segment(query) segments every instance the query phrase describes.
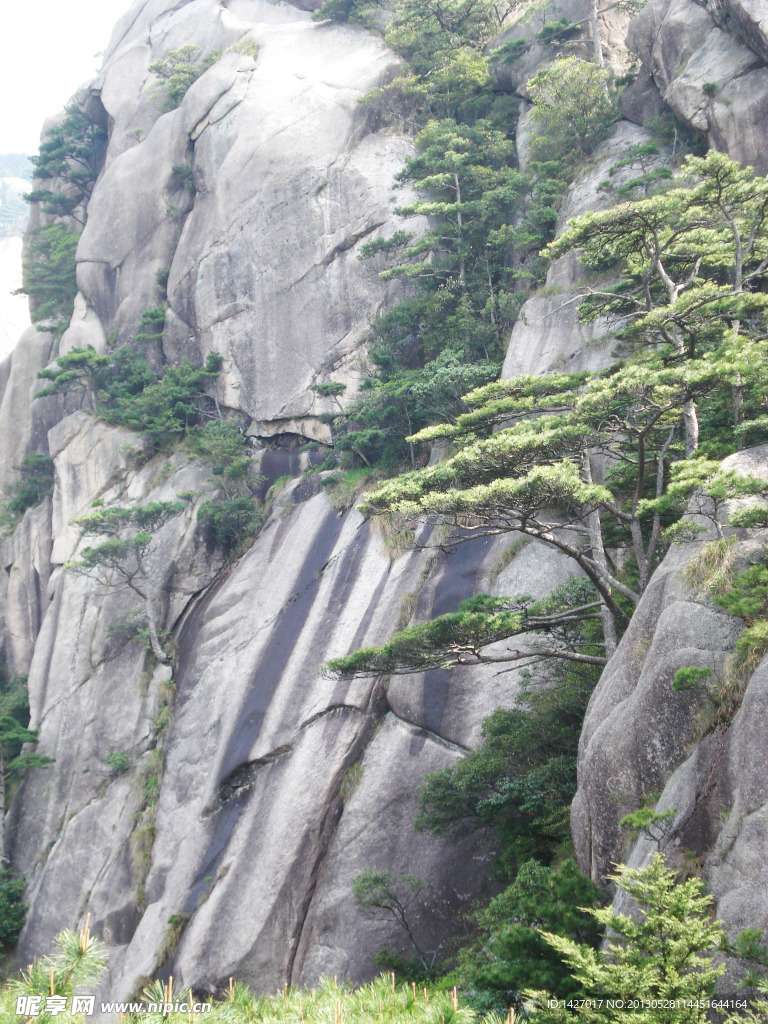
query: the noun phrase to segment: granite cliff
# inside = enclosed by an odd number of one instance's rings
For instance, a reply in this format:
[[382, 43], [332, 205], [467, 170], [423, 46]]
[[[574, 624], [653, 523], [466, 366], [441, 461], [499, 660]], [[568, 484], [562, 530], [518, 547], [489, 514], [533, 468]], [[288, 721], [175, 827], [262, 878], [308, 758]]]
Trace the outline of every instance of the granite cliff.
[[[405, 135], [375, 129], [357, 99], [397, 74], [400, 59], [364, 28], [314, 22], [301, 5], [255, 0], [138, 0], [116, 26], [100, 75], [75, 97], [109, 136], [77, 251], [77, 296], [70, 326], [59, 341], [31, 327], [0, 368], [1, 482], [12, 482], [24, 453], [47, 450], [55, 465], [54, 491], [3, 540], [2, 647], [9, 672], [28, 674], [32, 728], [39, 730], [39, 752], [56, 760], [25, 778], [8, 817], [11, 861], [27, 879], [30, 910], [19, 948], [23, 960], [46, 950], [57, 931], [85, 920], [111, 945], [109, 992], [126, 997], [142, 978], [166, 970], [197, 988], [214, 988], [235, 974], [263, 989], [313, 983], [324, 973], [364, 979], [381, 944], [405, 949], [396, 927], [364, 917], [351, 898], [351, 880], [365, 867], [411, 872], [430, 881], [441, 898], [417, 923], [432, 950], [448, 937], [451, 917], [485, 890], [490, 851], [473, 836], [456, 845], [413, 832], [416, 791], [425, 772], [453, 763], [478, 742], [483, 718], [515, 697], [515, 675], [480, 669], [341, 684], [320, 674], [324, 660], [385, 639], [398, 624], [447, 611], [475, 591], [545, 595], [571, 571], [551, 550], [530, 543], [506, 560], [503, 540], [473, 541], [452, 554], [419, 551], [396, 554], [354, 508], [334, 508], [316, 476], [298, 477], [308, 458], [291, 447], [297, 439], [327, 442], [331, 401], [311, 389], [334, 377], [353, 395], [363, 375], [368, 318], [402, 293], [357, 257], [364, 242], [400, 227], [390, 186], [412, 144]], [[620, 796], [664, 790], [659, 807], [676, 806], [709, 854], [704, 868], [728, 925], [765, 927], [767, 909], [751, 896], [763, 884], [760, 698], [765, 673], [758, 669], [727, 735], [691, 747], [690, 706], [665, 683], [691, 649], [722, 662], [735, 640], [734, 624], [687, 591], [680, 571], [690, 552], [675, 548], [659, 569], [593, 699], [585, 726], [573, 830], [581, 866], [599, 879], [620, 852]], [[158, 272], [167, 280], [167, 310], [160, 355], [166, 363], [223, 356], [214, 400], [243, 423], [268, 483], [285, 473], [297, 477], [281, 491], [255, 544], [231, 566], [203, 535], [194, 511], [221, 483], [182, 454], [154, 456], [139, 435], [97, 420], [57, 398], [33, 399], [37, 372], [62, 353], [136, 333], [143, 311], [156, 304]], [[768, 85], [768, 25], [757, 0], [652, 0], [629, 27], [628, 47], [643, 63], [621, 102], [625, 117], [571, 186], [559, 220], [609, 201], [597, 190], [618, 152], [647, 138], [642, 125], [669, 104], [684, 122], [738, 159], [768, 167], [764, 110]], [[117, 644], [108, 626], [127, 610], [126, 598], [63, 570], [81, 542], [70, 521], [97, 502], [142, 503], [169, 499], [192, 491], [190, 509], [162, 527], [157, 554], [161, 626], [173, 636], [173, 665], [147, 668], [144, 650]], [[549, 269], [548, 290], [527, 300], [510, 340], [504, 374], [602, 365], [609, 355], [601, 327], [577, 323], [578, 263], [566, 258]], [[149, 65], [188, 43], [225, 51], [170, 112], [159, 113]], [[608, 59], [625, 68], [627, 18], [607, 18]], [[128, 752], [131, 767], [118, 775], [104, 761], [114, 751]], [[590, 3], [571, 0], [568, 17], [587, 19]], [[246, 38], [258, 46], [258, 55], [229, 48]], [[191, 189], [179, 184], [178, 166], [186, 166]], [[158, 798], [147, 801], [147, 779], [154, 779]], [[184, 925], [169, 944], [169, 921]], [[743, 455], [762, 468], [763, 451]], [[518, 151], [525, 160], [523, 116]]]

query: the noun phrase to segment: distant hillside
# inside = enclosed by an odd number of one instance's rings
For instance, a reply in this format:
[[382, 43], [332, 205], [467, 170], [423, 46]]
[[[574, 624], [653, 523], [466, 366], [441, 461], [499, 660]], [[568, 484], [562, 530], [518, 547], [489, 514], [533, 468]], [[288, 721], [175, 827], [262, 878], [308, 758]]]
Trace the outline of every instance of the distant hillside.
[[21, 259], [22, 239], [18, 237], [0, 237], [0, 361], [13, 349], [23, 332], [29, 325], [29, 310], [27, 296], [18, 296], [11, 293], [21, 285]]
[[0, 154], [0, 238], [20, 237], [25, 230], [28, 218], [28, 206], [20, 196], [29, 190], [33, 175], [33, 167], [29, 157], [24, 154], [12, 153], [10, 154]]
[[20, 178], [25, 180], [31, 182], [33, 178], [33, 168], [29, 155], [18, 153], [11, 153], [9, 154], [0, 154], [0, 177]]

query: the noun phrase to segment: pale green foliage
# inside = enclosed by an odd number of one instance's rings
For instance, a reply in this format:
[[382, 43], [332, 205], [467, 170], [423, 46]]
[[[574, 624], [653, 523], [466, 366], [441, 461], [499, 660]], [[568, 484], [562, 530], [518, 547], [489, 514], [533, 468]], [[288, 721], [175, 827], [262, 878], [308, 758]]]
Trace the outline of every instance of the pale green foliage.
[[[638, 870], [621, 865], [613, 880], [621, 890], [630, 895], [640, 911], [639, 919], [614, 912], [611, 907], [588, 910], [611, 937], [604, 952], [546, 932], [543, 937], [563, 958], [585, 989], [588, 1002], [572, 1011], [564, 1008], [546, 1009], [546, 995], [537, 994], [536, 1022], [582, 1021], [597, 1024], [616, 1022], [623, 1024], [704, 1024], [709, 1019], [706, 1001], [713, 996], [716, 981], [725, 970], [725, 965], [713, 966], [713, 956], [725, 935], [719, 922], [711, 920], [712, 898], [703, 892], [703, 885], [696, 877], [681, 881], [667, 868], [661, 855], [657, 853], [647, 867]], [[608, 999], [657, 1001], [661, 1005], [614, 1009], [595, 1001]], [[679, 1001], [679, 1008], [664, 1007], [664, 1001]]]
[[[392, 975], [385, 975], [358, 990], [326, 977], [312, 990], [287, 989], [276, 995], [258, 995], [241, 982], [231, 981], [224, 996], [212, 1002], [211, 1010], [201, 1018], [213, 1024], [374, 1024], [503, 1024], [503, 1018], [492, 1015], [481, 1017], [461, 1002], [456, 992], [440, 992], [410, 985], [396, 985]], [[22, 1020], [15, 1015], [16, 997], [32, 995], [42, 997], [42, 1012], [33, 1018], [41, 1024], [52, 1024], [58, 1018], [45, 1011], [45, 998], [52, 994], [70, 997], [84, 985], [92, 984], [103, 974], [107, 963], [107, 946], [84, 931], [80, 935], [64, 931], [55, 940], [56, 950], [52, 956], [35, 961], [19, 978], [6, 983], [0, 992], [0, 1009], [3, 1019]], [[184, 1004], [188, 1001], [203, 1002], [200, 994], [169, 983], [154, 981], [142, 988], [140, 999], [148, 1004]], [[191, 1013], [172, 1009], [150, 1013], [130, 1014], [125, 1017], [126, 1024], [189, 1024]], [[66, 1021], [85, 1024], [90, 1018], [66, 1013]], [[183, 915], [173, 915], [171, 927], [178, 928]]]
[[[624, 334], [643, 343], [666, 344], [690, 358], [698, 355], [713, 340], [731, 340], [731, 329], [738, 318], [759, 325], [768, 307], [768, 298], [760, 287], [768, 252], [768, 179], [756, 175], [752, 168], [743, 168], [723, 154], [712, 151], [704, 157], [687, 157], [676, 187], [645, 199], [576, 217], [547, 252], [553, 259], [575, 249], [583, 250], [583, 264], [598, 271], [617, 266], [623, 275], [622, 285], [607, 291], [593, 290], [581, 312], [592, 320], [599, 312], [628, 319]], [[734, 361], [733, 370], [749, 376], [755, 360], [735, 344], [724, 353]]]
[[100, 544], [83, 548], [78, 559], [65, 564], [65, 568], [94, 579], [101, 585], [109, 589], [128, 589], [141, 598], [152, 652], [159, 661], [167, 662], [168, 658], [162, 647], [158, 633], [154, 608], [155, 570], [149, 557], [156, 533], [171, 520], [184, 512], [188, 506], [183, 502], [155, 502], [142, 506], [114, 506], [100, 507], [91, 512], [75, 518], [73, 524], [79, 526], [84, 534], [107, 537]]
[[258, 43], [249, 36], [244, 36], [229, 47], [226, 52], [238, 54], [251, 57], [255, 60], [257, 58], [260, 48]]
[[608, 73], [594, 64], [574, 57], [567, 57], [541, 70], [525, 85], [534, 104], [533, 121], [535, 134], [531, 142], [532, 157], [537, 161], [562, 160], [572, 164], [593, 151], [597, 144], [605, 138], [616, 117], [615, 105], [608, 92]]
[[42, 1024], [47, 1024], [59, 1018], [45, 1010], [45, 998], [52, 995], [69, 998], [83, 987], [96, 981], [106, 968], [108, 956], [106, 944], [90, 934], [87, 925], [80, 933], [67, 930], [60, 932], [54, 940], [54, 952], [40, 959], [36, 960], [3, 988], [0, 1000], [0, 1011], [4, 1019], [21, 1019], [15, 1016], [15, 1002], [19, 996], [35, 996], [43, 998], [41, 1012], [32, 1019]]
[[642, 835], [656, 843], [661, 850], [668, 840], [673, 830], [677, 809], [671, 808], [663, 812], [658, 812], [649, 806], [645, 806], [621, 818], [620, 826], [633, 832]]
[[166, 57], [152, 63], [149, 67], [149, 71], [157, 76], [163, 83], [159, 90], [161, 108], [166, 111], [174, 109], [180, 104], [191, 85], [221, 57], [221, 51], [213, 51], [203, 58], [201, 48], [194, 44], [188, 44], [169, 52]]
[[428, 961], [426, 952], [419, 943], [414, 933], [414, 925], [417, 915], [417, 907], [423, 902], [428, 885], [424, 881], [411, 875], [404, 875], [382, 870], [367, 869], [353, 880], [353, 892], [357, 904], [366, 911], [391, 916], [406, 934], [424, 971], [429, 974], [431, 965]]

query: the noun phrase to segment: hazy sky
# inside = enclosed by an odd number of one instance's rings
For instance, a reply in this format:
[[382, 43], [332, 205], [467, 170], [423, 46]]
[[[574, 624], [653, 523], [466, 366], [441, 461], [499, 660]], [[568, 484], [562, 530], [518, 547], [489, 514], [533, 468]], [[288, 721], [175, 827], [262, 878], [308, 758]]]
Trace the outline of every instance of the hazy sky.
[[112, 28], [118, 19], [132, 4], [132, 0], [1, 0], [0, 35], [0, 153], [17, 152], [36, 153], [43, 121], [60, 110], [78, 87], [94, 76], [102, 60], [94, 54], [106, 49]]

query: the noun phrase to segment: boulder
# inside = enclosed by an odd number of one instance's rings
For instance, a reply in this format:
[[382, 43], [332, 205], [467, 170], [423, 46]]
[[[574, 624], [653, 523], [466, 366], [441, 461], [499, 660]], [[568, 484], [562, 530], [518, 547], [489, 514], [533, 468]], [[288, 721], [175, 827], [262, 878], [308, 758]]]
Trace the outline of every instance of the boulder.
[[765, 17], [763, 5], [746, 0], [728, 0], [723, 6], [729, 16], [726, 21], [695, 0], [651, 0], [629, 25], [627, 44], [639, 56], [656, 83], [664, 100], [682, 120], [736, 160], [753, 165], [763, 173], [768, 169], [768, 133], [764, 113], [768, 97], [768, 70], [766, 66]]

